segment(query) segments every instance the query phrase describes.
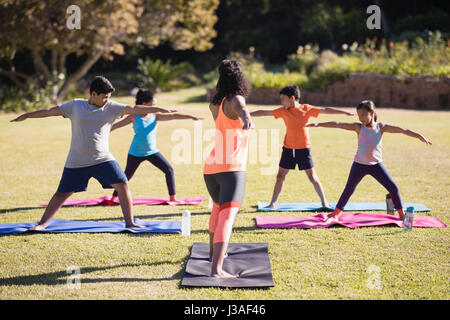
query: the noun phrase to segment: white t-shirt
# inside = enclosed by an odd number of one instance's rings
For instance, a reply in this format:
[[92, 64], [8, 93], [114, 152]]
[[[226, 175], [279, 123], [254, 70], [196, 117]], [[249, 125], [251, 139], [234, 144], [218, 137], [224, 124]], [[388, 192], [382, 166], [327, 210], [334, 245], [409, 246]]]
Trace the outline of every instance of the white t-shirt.
[[122, 116], [126, 105], [113, 101], [109, 101], [101, 108], [91, 104], [85, 99], [74, 99], [59, 106], [64, 117], [71, 119], [72, 129], [72, 136], [70, 150], [65, 165], [66, 168], [76, 168], [87, 167], [116, 159], [109, 151], [109, 136], [113, 122]]

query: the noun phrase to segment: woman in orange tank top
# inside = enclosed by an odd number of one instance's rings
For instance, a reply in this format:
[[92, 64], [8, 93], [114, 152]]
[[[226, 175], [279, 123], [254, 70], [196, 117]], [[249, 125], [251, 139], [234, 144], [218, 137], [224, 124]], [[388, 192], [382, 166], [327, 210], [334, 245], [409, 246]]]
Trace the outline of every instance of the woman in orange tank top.
[[215, 122], [216, 130], [214, 146], [205, 162], [204, 171], [204, 179], [209, 193], [213, 201], [213, 206], [209, 222], [210, 243], [211, 277], [238, 277], [225, 272], [222, 268], [231, 235], [234, 222], [244, 196], [247, 158], [248, 150], [248, 130], [254, 127], [249, 113], [246, 107], [245, 99], [248, 94], [248, 85], [239, 63], [231, 60], [223, 60], [219, 66], [219, 78], [216, 88], [216, 93], [212, 99], [210, 107]]

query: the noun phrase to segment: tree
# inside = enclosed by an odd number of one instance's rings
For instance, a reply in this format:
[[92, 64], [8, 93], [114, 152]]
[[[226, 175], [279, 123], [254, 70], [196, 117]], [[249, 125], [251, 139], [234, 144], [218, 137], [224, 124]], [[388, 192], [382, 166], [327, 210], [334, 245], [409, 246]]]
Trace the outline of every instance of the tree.
[[332, 7], [324, 3], [320, 2], [317, 5], [306, 10], [302, 17], [302, 31], [306, 33], [313, 34], [319, 38], [324, 37], [328, 37], [330, 44], [331, 49], [335, 52], [337, 47], [336, 42], [336, 38], [335, 34], [338, 30], [342, 28], [343, 14], [342, 9], [338, 6]]
[[[102, 58], [113, 59], [114, 55], [124, 55], [124, 44], [140, 43], [153, 48], [163, 41], [170, 43], [176, 49], [185, 49], [192, 48], [199, 51], [208, 50], [212, 45], [210, 41], [216, 35], [213, 27], [217, 19], [215, 13], [219, 0], [81, 0], [76, 3], [81, 13], [80, 29], [68, 29], [66, 21], [73, 16], [66, 9], [73, 4], [73, 0], [49, 0], [45, 1], [25, 0], [0, 0], [0, 57], [4, 62], [5, 67], [0, 68], [0, 75], [8, 78], [17, 86], [23, 88], [42, 88], [50, 83], [52, 88], [51, 98], [56, 103], [62, 101], [73, 83], [85, 75], [95, 62]], [[15, 67], [15, 58], [19, 52], [31, 56], [35, 75], [19, 70]], [[66, 59], [71, 53], [84, 60], [72, 74], [67, 74]]]

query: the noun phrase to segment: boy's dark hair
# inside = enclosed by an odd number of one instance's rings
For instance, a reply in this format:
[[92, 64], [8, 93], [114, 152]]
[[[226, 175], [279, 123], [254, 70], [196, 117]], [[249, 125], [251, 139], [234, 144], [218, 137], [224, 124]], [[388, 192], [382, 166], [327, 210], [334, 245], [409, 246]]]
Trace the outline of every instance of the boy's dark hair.
[[231, 95], [240, 95], [247, 99], [249, 91], [249, 87], [248, 82], [244, 74], [241, 66], [238, 61], [225, 59], [220, 64], [218, 68], [219, 74], [219, 78], [216, 87], [216, 92], [210, 101], [214, 104], [219, 106], [223, 99]]
[[294, 96], [295, 98], [295, 100], [299, 101], [300, 99], [300, 90], [298, 86], [296, 85], [287, 85], [289, 86], [285, 86], [279, 93], [285, 95], [289, 97]]
[[92, 81], [90, 85], [90, 94], [92, 94], [92, 92], [96, 92], [98, 94], [103, 94], [110, 93], [115, 91], [115, 89], [111, 83], [108, 79], [102, 76], [96, 76]]
[[375, 109], [375, 105], [373, 101], [369, 100], [363, 100], [358, 104], [356, 108], [357, 110], [362, 109], [364, 109], [368, 111], [373, 111], [374, 113], [374, 119], [376, 123], [377, 121], [377, 115]]
[[149, 102], [153, 100], [154, 96], [154, 95], [151, 91], [142, 89], [138, 89], [140, 90], [137, 93], [135, 99], [136, 97], [135, 104], [137, 105], [141, 105]]

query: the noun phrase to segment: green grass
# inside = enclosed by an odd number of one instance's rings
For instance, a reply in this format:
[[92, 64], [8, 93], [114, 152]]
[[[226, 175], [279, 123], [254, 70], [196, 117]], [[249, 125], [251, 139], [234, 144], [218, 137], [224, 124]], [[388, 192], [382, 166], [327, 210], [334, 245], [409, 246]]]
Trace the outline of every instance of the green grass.
[[[232, 242], [267, 242], [275, 286], [267, 290], [239, 289], [233, 290], [213, 288], [189, 289], [179, 287], [193, 242], [208, 242], [208, 201], [194, 207], [174, 206], [134, 206], [135, 217], [152, 220], [181, 220], [181, 213], [187, 207], [192, 213], [192, 233], [190, 237], [173, 234], [25, 234], [0, 236], [0, 299], [296, 299], [449, 299], [449, 229], [417, 228], [405, 235], [396, 227], [308, 229], [258, 229], [253, 218], [258, 215], [314, 215], [314, 213], [257, 213], [255, 206], [258, 200], [269, 201], [276, 174], [264, 175], [259, 168], [271, 165], [249, 164], [245, 199], [234, 228]], [[20, 123], [8, 123], [16, 115], [0, 114], [0, 223], [38, 221], [43, 213], [42, 202], [49, 200], [57, 187], [70, 144], [70, 120], [59, 118], [33, 119]], [[431, 147], [404, 135], [385, 134], [383, 141], [384, 163], [399, 186], [404, 202], [424, 203], [432, 210], [430, 214], [449, 224], [450, 112], [378, 109], [379, 120], [419, 131], [434, 143]], [[311, 132], [313, 160], [329, 201], [337, 201], [344, 187], [357, 145], [355, 133], [337, 129], [313, 128]], [[160, 106], [176, 106], [179, 111], [204, 116], [203, 130], [214, 127], [206, 102], [196, 102], [205, 93], [202, 87], [175, 92], [158, 94]], [[143, 164], [129, 183], [134, 197], [167, 197], [163, 175], [151, 165]], [[202, 164], [174, 164], [178, 196], [208, 196], [202, 175]], [[305, 174], [295, 171], [288, 175], [280, 201], [320, 201]], [[61, 208], [55, 218], [82, 220], [119, 221], [123, 218], [119, 207]], [[193, 122], [188, 120], [159, 123], [158, 129], [158, 145], [162, 153], [170, 160], [172, 149], [177, 142], [170, 139], [173, 129], [185, 128], [193, 133]], [[132, 135], [131, 126], [112, 132], [110, 139], [110, 150], [123, 167]], [[384, 201], [386, 191], [370, 177], [365, 177], [350, 201]], [[277, 142], [281, 145], [285, 129], [282, 121], [271, 118], [255, 118], [257, 128], [281, 129]], [[70, 289], [67, 285], [69, 265], [81, 267], [81, 289]], [[104, 196], [106, 191], [92, 178], [87, 192], [73, 195], [78, 198]], [[370, 289], [366, 284], [372, 274], [367, 271], [371, 264], [380, 268], [381, 289]], [[315, 121], [357, 121], [354, 117], [320, 115]], [[273, 167], [277, 168], [280, 150], [270, 156]], [[116, 97], [119, 101], [133, 103], [132, 97]]]

